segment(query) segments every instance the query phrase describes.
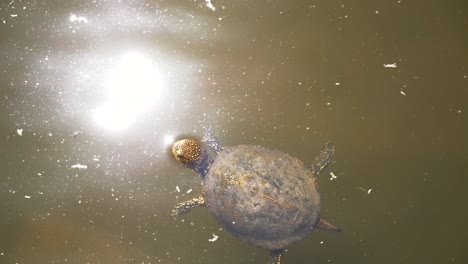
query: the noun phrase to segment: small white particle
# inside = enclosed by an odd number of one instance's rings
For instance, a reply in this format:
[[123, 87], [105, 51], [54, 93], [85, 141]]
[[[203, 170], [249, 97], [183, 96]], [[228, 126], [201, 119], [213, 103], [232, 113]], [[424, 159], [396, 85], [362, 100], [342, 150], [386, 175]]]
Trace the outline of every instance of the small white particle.
[[331, 176], [330, 180], [333, 180], [337, 178], [337, 176], [332, 172], [330, 172], [330, 176]]
[[83, 202], [80, 200], [77, 202], [80, 204]]
[[17, 17], [19, 15], [15, 14], [12, 14], [9, 16], [13, 17]]
[[180, 192], [180, 190], [179, 186], [176, 186], [176, 191], [179, 192]]
[[324, 241], [320, 241], [320, 244], [324, 244]]
[[2, 252], [0, 254], [2, 256], [5, 254]]
[[192, 189], [190, 189], [186, 192], [187, 194], [192, 192]]
[[341, 83], [337, 82], [334, 84], [337, 86], [341, 85]]
[[369, 194], [371, 193], [372, 189], [370, 189], [366, 192]]
[[397, 68], [397, 64], [395, 63], [391, 63], [393, 64], [383, 64], [384, 68]]
[[26, 199], [30, 199], [32, 197], [27, 195], [26, 195], [24, 196]]
[[405, 96], [406, 96], [406, 93], [404, 91], [400, 91], [401, 94]]
[[211, 235], [214, 236], [210, 239], [207, 240], [210, 242], [215, 242], [218, 238], [218, 236], [214, 234]]
[[379, 11], [377, 10], [376, 9], [375, 14], [379, 14]]
[[23, 129], [17, 129], [17, 134], [20, 136], [22, 136]]

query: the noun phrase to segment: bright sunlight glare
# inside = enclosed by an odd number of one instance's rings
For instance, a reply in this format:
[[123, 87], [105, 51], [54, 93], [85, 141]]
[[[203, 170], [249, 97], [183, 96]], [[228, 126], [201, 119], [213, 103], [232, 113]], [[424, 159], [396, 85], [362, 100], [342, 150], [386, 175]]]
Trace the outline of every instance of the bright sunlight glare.
[[164, 145], [167, 145], [165, 146], [173, 144], [175, 141], [175, 136], [173, 135], [165, 135], [163, 141]]
[[95, 121], [103, 127], [112, 130], [121, 130], [127, 128], [140, 117], [142, 113], [150, 108], [162, 94], [162, 85], [160, 77], [152, 62], [139, 53], [128, 53], [120, 58], [117, 62], [115, 67], [109, 71], [104, 81], [104, 86], [108, 96], [108, 101], [93, 111], [93, 116]]

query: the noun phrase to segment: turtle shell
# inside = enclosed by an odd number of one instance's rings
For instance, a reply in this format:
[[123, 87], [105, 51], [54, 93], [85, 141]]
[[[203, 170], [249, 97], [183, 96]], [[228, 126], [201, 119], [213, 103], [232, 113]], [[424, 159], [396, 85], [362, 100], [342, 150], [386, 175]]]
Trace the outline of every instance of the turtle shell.
[[257, 146], [244, 145], [226, 148], [218, 154], [204, 180], [206, 202], [210, 211], [225, 228], [240, 239], [269, 250], [282, 249], [290, 244], [303, 238], [316, 226], [320, 218], [320, 197], [311, 170], [305, 167], [300, 160], [282, 152]]

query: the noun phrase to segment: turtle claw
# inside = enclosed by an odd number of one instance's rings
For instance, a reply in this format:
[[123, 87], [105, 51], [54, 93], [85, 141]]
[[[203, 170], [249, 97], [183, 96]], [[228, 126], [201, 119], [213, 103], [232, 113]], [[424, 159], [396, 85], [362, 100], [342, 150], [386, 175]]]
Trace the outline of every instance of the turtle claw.
[[279, 249], [275, 250], [271, 250], [270, 253], [270, 257], [268, 263], [269, 264], [281, 264], [281, 259], [283, 251], [283, 249]]
[[189, 212], [194, 208], [200, 206], [204, 206], [205, 204], [205, 200], [203, 196], [199, 196], [201, 197], [194, 198], [190, 200], [177, 204], [173, 209], [170, 215], [175, 221], [180, 215], [181, 215], [185, 214]]
[[205, 131], [204, 138], [203, 136], [202, 142], [205, 142], [211, 150], [217, 154], [221, 152], [224, 149], [220, 146], [219, 141], [211, 129], [212, 128], [207, 128]]
[[336, 232], [342, 232], [342, 229], [339, 228], [328, 222], [321, 218], [318, 224], [317, 223], [317, 228], [318, 228], [329, 231]]

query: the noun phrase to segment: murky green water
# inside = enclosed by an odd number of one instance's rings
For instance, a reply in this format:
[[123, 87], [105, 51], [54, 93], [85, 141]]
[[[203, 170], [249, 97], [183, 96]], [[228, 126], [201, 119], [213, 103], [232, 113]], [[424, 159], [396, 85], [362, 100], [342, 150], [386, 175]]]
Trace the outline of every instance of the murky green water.
[[[211, 1], [212, 7], [204, 1], [2, 1], [0, 11], [0, 125], [0, 263], [267, 263], [267, 252], [239, 241], [220, 227], [205, 208], [197, 208], [177, 222], [167, 217], [174, 204], [201, 194], [199, 176], [174, 162], [168, 151], [172, 140], [187, 136], [201, 137], [205, 127], [213, 127], [223, 145], [254, 144], [282, 150], [308, 163], [326, 141], [336, 145], [335, 160], [319, 178], [324, 218], [344, 229], [343, 233], [315, 232], [302, 241], [289, 247], [282, 260], [287, 263], [467, 263], [468, 220], [465, 202], [468, 171], [468, 56], [468, 5], [463, 1]], [[210, 243], [214, 233], [219, 239]]]

